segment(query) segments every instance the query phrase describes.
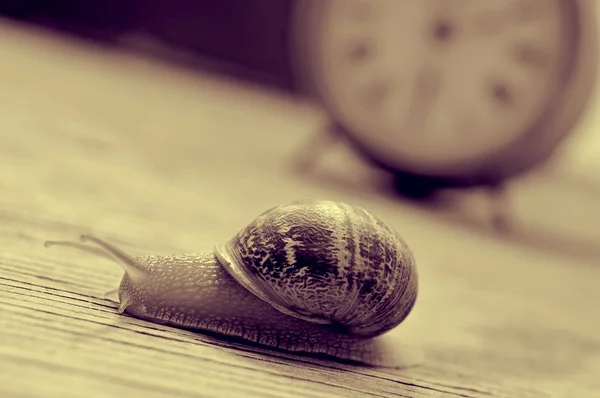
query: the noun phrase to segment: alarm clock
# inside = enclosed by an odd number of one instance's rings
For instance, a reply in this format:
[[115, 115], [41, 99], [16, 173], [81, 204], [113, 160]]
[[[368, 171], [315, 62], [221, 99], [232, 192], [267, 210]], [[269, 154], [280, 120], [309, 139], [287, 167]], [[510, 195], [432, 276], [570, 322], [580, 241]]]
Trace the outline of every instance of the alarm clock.
[[[297, 94], [307, 93], [320, 105], [333, 123], [332, 130], [342, 135], [365, 157], [400, 178], [432, 186], [485, 184], [494, 185], [545, 162], [568, 136], [586, 108], [596, 78], [598, 53], [596, 0], [211, 0], [199, 2], [175, 0], [156, 0], [149, 6], [136, 0], [123, 2], [119, 16], [112, 12], [97, 18], [96, 8], [82, 8], [70, 0], [64, 1], [64, 7], [50, 7], [62, 26], [83, 17], [97, 30], [119, 37], [131, 30], [146, 32], [168, 45], [231, 64]], [[42, 2], [27, 0], [38, 5], [36, 14], [49, 9]]]
[[290, 20], [291, 63], [302, 88], [320, 103], [334, 122], [335, 128], [367, 159], [399, 176], [427, 181], [436, 186], [494, 185], [545, 162], [567, 137], [586, 108], [596, 78], [598, 53], [595, 1], [585, 0], [296, 0]]

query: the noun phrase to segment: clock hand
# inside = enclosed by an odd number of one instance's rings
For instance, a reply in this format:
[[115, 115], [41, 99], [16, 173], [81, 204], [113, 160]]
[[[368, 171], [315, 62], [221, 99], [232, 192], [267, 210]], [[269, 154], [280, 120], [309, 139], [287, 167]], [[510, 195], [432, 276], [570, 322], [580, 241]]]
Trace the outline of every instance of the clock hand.
[[486, 10], [482, 10], [473, 15], [473, 21], [477, 33], [489, 36], [497, 34], [508, 28], [512, 27], [521, 22], [527, 21], [539, 17], [539, 3], [534, 0], [514, 0], [512, 3], [494, 5]]
[[430, 67], [422, 67], [419, 71], [413, 85], [413, 96], [414, 100], [411, 106], [404, 130], [421, 130], [426, 121], [426, 118], [430, 112], [433, 104], [437, 98], [442, 86], [442, 76], [437, 69]]

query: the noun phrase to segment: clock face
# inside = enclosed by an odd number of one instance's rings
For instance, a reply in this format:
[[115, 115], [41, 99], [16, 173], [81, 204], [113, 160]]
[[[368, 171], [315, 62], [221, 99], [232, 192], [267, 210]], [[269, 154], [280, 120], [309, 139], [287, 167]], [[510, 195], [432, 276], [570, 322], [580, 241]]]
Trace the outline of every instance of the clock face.
[[546, 114], [548, 105], [562, 89], [574, 47], [574, 31], [571, 1], [561, 0], [402, 0], [331, 0], [322, 3], [317, 30], [319, 35], [312, 40], [315, 72], [319, 94], [337, 120], [372, 152], [389, 164], [401, 161], [403, 168], [432, 174], [464, 169], [512, 144], [529, 131]]

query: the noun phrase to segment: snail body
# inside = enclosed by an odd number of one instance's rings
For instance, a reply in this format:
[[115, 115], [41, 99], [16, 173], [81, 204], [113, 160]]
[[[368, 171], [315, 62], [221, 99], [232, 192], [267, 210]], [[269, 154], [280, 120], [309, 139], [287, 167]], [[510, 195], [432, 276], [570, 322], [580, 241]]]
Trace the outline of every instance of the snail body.
[[[417, 277], [413, 254], [397, 233], [386, 224], [364, 209], [333, 201], [300, 201], [272, 208], [261, 214], [227, 242], [216, 247], [213, 253], [161, 256], [149, 255], [132, 257], [110, 244], [96, 237], [85, 235], [82, 240], [94, 243], [105, 254], [109, 255], [123, 266], [125, 274], [117, 291], [120, 311], [142, 319], [232, 337], [283, 351], [320, 355], [378, 366], [394, 366], [402, 361], [380, 336], [401, 323], [413, 309], [417, 295]], [[85, 248], [82, 244], [63, 242], [46, 242], [50, 244], [64, 244]]]

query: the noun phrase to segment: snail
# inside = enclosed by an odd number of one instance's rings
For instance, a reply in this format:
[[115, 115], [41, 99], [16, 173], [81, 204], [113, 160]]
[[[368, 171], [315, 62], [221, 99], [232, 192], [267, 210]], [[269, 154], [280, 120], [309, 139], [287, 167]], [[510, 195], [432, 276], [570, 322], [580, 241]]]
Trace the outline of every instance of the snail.
[[403, 358], [396, 345], [381, 339], [382, 335], [402, 323], [415, 306], [418, 286], [414, 255], [396, 231], [364, 208], [327, 200], [303, 200], [273, 207], [258, 216], [226, 243], [216, 246], [212, 253], [161, 256], [153, 255], [131, 256], [100, 238], [90, 235], [82, 235], [82, 242], [48, 241], [44, 245], [65, 245], [106, 255], [121, 263], [125, 273], [118, 289], [114, 291], [119, 303], [118, 312], [154, 322], [231, 337], [266, 347], [291, 353], [324, 356], [329, 358], [375, 366], [398, 366], [415, 360]]

